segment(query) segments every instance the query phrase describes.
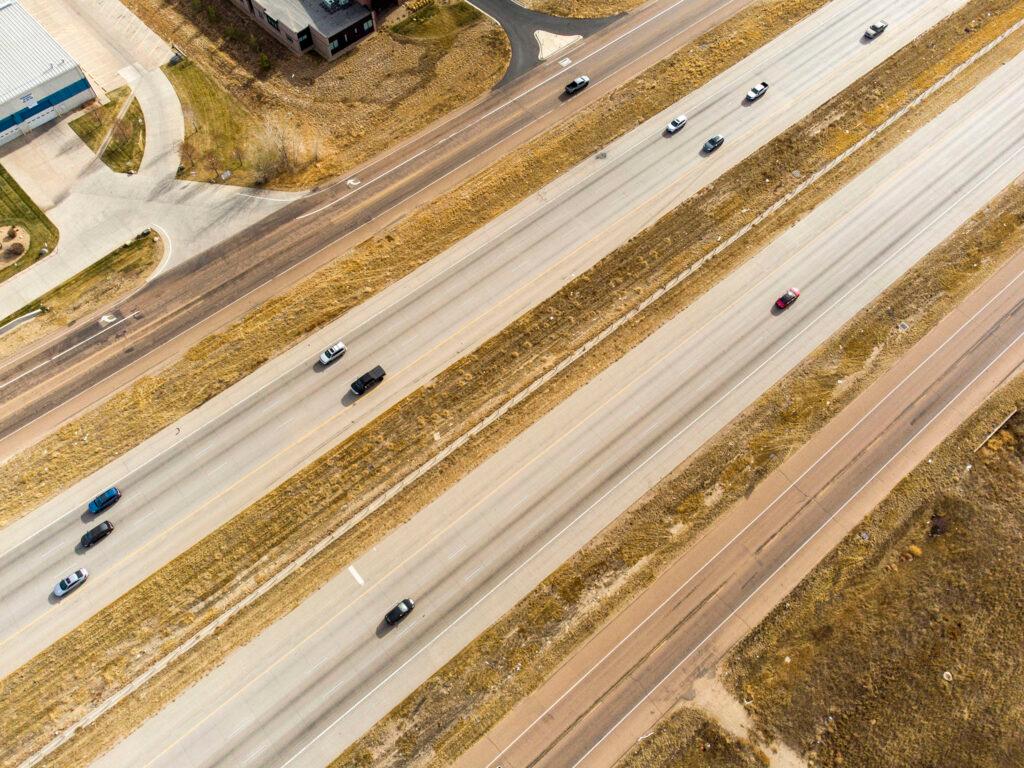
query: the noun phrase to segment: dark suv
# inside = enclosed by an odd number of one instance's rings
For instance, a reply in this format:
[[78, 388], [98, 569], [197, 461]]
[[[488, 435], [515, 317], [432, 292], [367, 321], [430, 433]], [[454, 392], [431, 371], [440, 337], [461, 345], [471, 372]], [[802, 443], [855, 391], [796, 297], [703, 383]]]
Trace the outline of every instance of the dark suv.
[[109, 535], [114, 529], [113, 523], [106, 521], [86, 532], [81, 538], [81, 546], [86, 549], [89, 548]]
[[359, 396], [383, 381], [386, 374], [383, 368], [378, 365], [366, 373], [361, 376], [351, 384], [351, 390], [354, 395]]
[[388, 625], [395, 625], [407, 617], [412, 611], [415, 605], [414, 601], [410, 598], [406, 598], [400, 602], [385, 615], [385, 620]]

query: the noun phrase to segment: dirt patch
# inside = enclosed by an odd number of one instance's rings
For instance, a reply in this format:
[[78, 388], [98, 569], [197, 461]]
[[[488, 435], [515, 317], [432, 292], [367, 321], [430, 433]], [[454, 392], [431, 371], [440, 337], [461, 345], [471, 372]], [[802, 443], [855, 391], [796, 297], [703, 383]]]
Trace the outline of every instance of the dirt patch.
[[[28, 734], [38, 731], [38, 723], [68, 724], [77, 709], [93, 705], [151, 664], [152, 658], [135, 652], [141, 648], [172, 648], [344, 521], [398, 478], [444, 448], [495, 407], [510, 389], [525, 385], [659, 285], [707, 251], [719, 234], [735, 231], [748, 217], [722, 189], [764, 189], [764, 200], [747, 194], [745, 201], [757, 209], [786, 194], [792, 175], [777, 168], [803, 167], [787, 153], [814, 164], [835, 149], [826, 145], [811, 153], [788, 134], [655, 225], [427, 386], [257, 503], [5, 680], [4, 696], [19, 703], [3, 726]], [[654, 330], [831, 191], [824, 185], [736, 245], [734, 252], [673, 291], [505, 419], [500, 420], [426, 478], [319, 555], [274, 591], [274, 599], [258, 602], [103, 719], [103, 727], [74, 740], [55, 760], [77, 765], [134, 726], [237, 646], [289, 610], [352, 557], [377, 541], [524, 428]], [[494, 688], [509, 645], [502, 639], [498, 649], [473, 643], [471, 657], [502, 660], [481, 678], [469, 674], [454, 685], [470, 684], [465, 697], [445, 697], [448, 709], [423, 711], [424, 721], [403, 736], [402, 750], [384, 749], [360, 762], [384, 766], [386, 754], [411, 764], [414, 752], [438, 743], [442, 762], [461, 752], [536, 679], [522, 679]], [[557, 589], [556, 605], [541, 606], [545, 629], [561, 628], [560, 616], [574, 617], [585, 584], [617, 584], [616, 577], [590, 579], [587, 572], [619, 564], [627, 575], [643, 554], [662, 551], [664, 516], [659, 511], [642, 520], [623, 553], [618, 542], [606, 541], [597, 562], [585, 564]], [[951, 40], [941, 46], [941, 31], [915, 44], [886, 65], [916, 84], [891, 79], [894, 106], [932, 82], [919, 74], [945, 71], [929, 57], [965, 56]], [[995, 13], [996, 3], [975, 1], [969, 8], [1002, 29], [1016, 18], [1011, 12]], [[885, 133], [862, 158], [857, 154], [840, 182], [900, 138]], [[965, 84], [996, 67], [1012, 43], [961, 75]], [[745, 465], [722, 474], [723, 502], [737, 498], [733, 479], [749, 479]], [[464, 719], [449, 706], [477, 703], [498, 691], [479, 719]], [[868, 76], [840, 98], [858, 104], [864, 92], [875, 93], [878, 85]], [[528, 637], [521, 647], [532, 673], [538, 646]], [[723, 507], [705, 505], [703, 491], [714, 483], [704, 483], [696, 497], [709, 519]], [[882, 121], [889, 112], [871, 99], [872, 120]], [[728, 456], [744, 455], [769, 461], [768, 453], [728, 450]], [[929, 118], [926, 110], [912, 113], [901, 128]], [[972, 38], [980, 48], [994, 29], [986, 26]], [[599, 621], [607, 601], [599, 601], [586, 622]], [[289, 494], [288, 515], [281, 515], [277, 493]], [[636, 580], [631, 578], [611, 596], [630, 591]], [[764, 177], [780, 178], [779, 187], [765, 188]], [[804, 401], [810, 420], [822, 410]], [[971, 18], [955, 17], [947, 24], [962, 25]], [[846, 123], [829, 129], [846, 136]], [[542, 626], [528, 616], [523, 627]], [[102, 670], [103, 686], [96, 685], [96, 670]], [[851, 106], [851, 124], [862, 118]], [[614, 300], [608, 301], [608, 285], [615, 288]], [[31, 749], [28, 741], [12, 748]], [[864, 134], [873, 126], [864, 119]], [[513, 625], [510, 637], [523, 630]]]
[[601, 18], [627, 12], [643, 4], [647, 0], [521, 0], [521, 4], [533, 10], [558, 16], [577, 18]]
[[140, 286], [163, 257], [163, 243], [154, 231], [146, 235], [141, 235], [117, 249], [64, 283], [0, 322], [0, 326], [18, 317], [38, 309], [44, 312], [31, 321], [0, 336], [0, 357], [13, 353], [54, 331], [72, 326], [79, 320]]
[[186, 133], [182, 159], [185, 177], [208, 181], [229, 170], [231, 183], [250, 185], [262, 181], [279, 188], [305, 188], [355, 166], [389, 148], [440, 117], [485, 93], [506, 72], [511, 47], [500, 27], [461, 0], [433, 0], [403, 22], [368, 36], [331, 63], [311, 52], [298, 57], [285, 49], [227, 0], [126, 0], [125, 4], [155, 32], [184, 52], [195, 71], [171, 77], [186, 112]]
[[765, 768], [771, 764], [765, 755], [745, 741], [725, 732], [717, 723], [702, 712], [688, 707], [678, 707], [664, 719], [655, 730], [642, 738], [634, 748], [616, 763], [616, 768]]
[[0, 263], [10, 263], [24, 255], [31, 245], [31, 236], [27, 228], [15, 225], [10, 225], [0, 228], [2, 235], [0, 239]]
[[914, 471], [737, 647], [727, 664], [731, 688], [752, 702], [747, 707], [763, 729], [800, 748], [814, 766], [1024, 766], [1024, 704], [1019, 694], [1024, 678], [1021, 639], [1024, 635], [1024, 462], [1024, 417], [1016, 415], [976, 454], [979, 439], [1012, 408], [1024, 407], [1024, 379], [1018, 378], [996, 395]]
[[4, 246], [4, 259], [0, 262], [0, 283], [33, 263], [56, 247], [59, 237], [58, 230], [28, 196], [4, 168], [0, 165], [0, 231], [4, 232], [5, 237], [12, 225], [28, 233], [27, 247], [19, 255]]
[[[701, 85], [824, 4], [827, 0], [777, 0], [750, 8], [706, 34], [565, 123], [533, 141], [329, 265], [284, 294], [266, 302], [225, 331], [208, 337], [158, 375], [142, 378], [131, 387], [4, 463], [0, 471], [0, 526], [7, 523], [107, 463], [246, 376], [268, 360], [438, 254], [617, 137]], [[81, 438], [90, 435], [88, 446]]]

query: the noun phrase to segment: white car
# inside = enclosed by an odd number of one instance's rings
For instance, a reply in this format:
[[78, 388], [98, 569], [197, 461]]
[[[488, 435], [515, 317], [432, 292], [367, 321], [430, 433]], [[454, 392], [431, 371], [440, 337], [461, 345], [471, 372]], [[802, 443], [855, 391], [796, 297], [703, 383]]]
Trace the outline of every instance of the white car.
[[80, 586], [88, 577], [88, 572], [84, 567], [74, 572], [57, 583], [53, 591], [54, 596], [58, 597], [62, 597]]
[[749, 102], [755, 101], [763, 96], [769, 87], [767, 81], [762, 81], [747, 92], [745, 99]]
[[337, 359], [344, 355], [347, 350], [346, 346], [342, 341], [338, 341], [323, 351], [319, 357], [319, 361], [322, 365], [326, 366], [333, 362]]
[[684, 127], [687, 122], [687, 117], [684, 115], [680, 115], [669, 122], [665, 130], [669, 134], [673, 134]]
[[883, 20], [881, 20], [872, 24], [865, 30], [864, 37], [868, 39], [875, 39], [887, 29], [888, 24]]

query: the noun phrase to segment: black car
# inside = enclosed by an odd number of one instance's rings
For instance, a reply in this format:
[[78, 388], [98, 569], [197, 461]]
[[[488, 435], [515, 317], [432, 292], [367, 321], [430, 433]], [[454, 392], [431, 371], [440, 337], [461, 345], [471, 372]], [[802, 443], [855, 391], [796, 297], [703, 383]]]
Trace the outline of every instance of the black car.
[[703, 152], [707, 154], [713, 152], [721, 146], [724, 142], [724, 135], [718, 134], [708, 139], [703, 146]]
[[388, 625], [394, 625], [405, 619], [412, 611], [415, 605], [414, 601], [410, 598], [406, 598], [400, 602], [385, 615], [385, 620]]
[[576, 78], [565, 86], [565, 93], [568, 95], [572, 95], [582, 90], [588, 86], [590, 82], [590, 78], [585, 75]]
[[105, 521], [86, 532], [81, 538], [81, 547], [88, 548], [92, 546], [109, 535], [114, 529], [113, 523]]
[[384, 369], [378, 365], [366, 373], [361, 376], [351, 384], [351, 390], [354, 395], [359, 396], [363, 394], [368, 390], [380, 383], [386, 375]]

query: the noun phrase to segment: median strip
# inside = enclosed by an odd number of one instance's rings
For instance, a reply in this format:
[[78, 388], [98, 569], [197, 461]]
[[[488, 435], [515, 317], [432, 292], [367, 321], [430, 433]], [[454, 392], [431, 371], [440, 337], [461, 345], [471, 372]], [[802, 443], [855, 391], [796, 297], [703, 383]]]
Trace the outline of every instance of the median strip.
[[0, 525], [6, 525], [134, 447], [238, 381], [303, 338], [422, 265], [629, 130], [718, 75], [822, 5], [826, 0], [773, 0], [745, 10], [571, 118], [506, 157], [374, 238], [370, 239], [282, 295], [268, 301], [223, 332], [208, 337], [159, 374], [144, 377], [32, 447], [9, 459], [0, 469]]
[[[1020, 19], [1011, 2], [975, 1], [961, 14], [947, 20], [784, 135], [605, 260], [420, 391], [246, 511], [4, 681], [6, 700], [20, 702], [4, 726], [35, 735], [36, 750], [47, 740], [35, 723], [51, 721], [62, 731], [118, 689], [131, 684], [152, 665], [150, 649], [168, 653], [317, 544], [312, 532], [338, 529], [389, 486], [378, 478], [406, 475], [457, 440], [501, 404], [500, 393], [519, 382], [520, 392], [537, 379], [538, 369], [550, 371], [649, 295], [705, 255], [712, 242], [746, 225], [757, 214], [742, 210], [722, 188], [739, 188], [750, 205], [765, 210], [800, 184], [788, 170], [802, 167], [807, 176], [866, 135], [917, 96], [931, 83]], [[255, 601], [133, 695], [120, 702], [86, 738], [73, 740], [54, 755], [55, 764], [79, 765], [127, 732], [237, 647], [281, 616], [363, 551], [653, 330], [830, 192], [820, 182], [701, 270], [628, 323], [502, 419], [496, 421], [408, 489], [292, 573], [272, 599]], [[911, 130], [997, 65], [1001, 47], [898, 124]], [[832, 172], [831, 182], [838, 185], [902, 138], [890, 130]], [[793, 140], [837, 110], [849, 119], [827, 122], [810, 151]], [[989, 13], [971, 37], [971, 50], [958, 51], [960, 28]], [[881, 104], [865, 95], [876, 93], [879, 77], [886, 77], [892, 101]], [[304, 503], [280, 506], [275, 499], [280, 492]], [[96, 676], [81, 669], [100, 670], [108, 683], [95, 687]], [[662, 247], [658, 262], [650, 257], [677, 233], [675, 248]], [[266, 515], [266, 507], [289, 509], [289, 515]], [[766, 173], [778, 183], [766, 189]]]

